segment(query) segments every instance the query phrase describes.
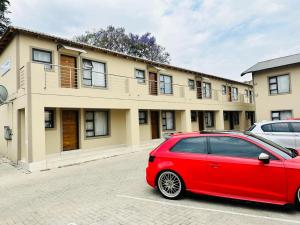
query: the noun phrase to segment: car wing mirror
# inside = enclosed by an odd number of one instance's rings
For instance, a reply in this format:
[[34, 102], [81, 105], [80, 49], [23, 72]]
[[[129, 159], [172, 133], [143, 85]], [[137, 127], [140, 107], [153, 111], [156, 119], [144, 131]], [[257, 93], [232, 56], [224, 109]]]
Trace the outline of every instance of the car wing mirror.
[[261, 153], [258, 158], [258, 160], [259, 160], [265, 164], [268, 164], [270, 161], [270, 155], [269, 155], [265, 153]]

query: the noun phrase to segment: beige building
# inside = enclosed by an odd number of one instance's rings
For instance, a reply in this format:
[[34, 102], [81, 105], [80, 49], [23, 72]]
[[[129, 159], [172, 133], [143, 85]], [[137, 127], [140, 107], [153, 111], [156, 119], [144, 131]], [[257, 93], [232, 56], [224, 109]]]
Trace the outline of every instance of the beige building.
[[162, 64], [61, 38], [11, 26], [0, 40], [0, 63], [1, 69], [0, 84], [6, 87], [9, 96], [6, 102], [0, 106], [0, 153], [30, 170], [47, 169], [47, 159], [66, 151], [78, 149], [96, 149], [101, 147], [136, 146], [154, 139], [162, 138], [165, 133], [197, 131], [207, 129], [227, 129], [242, 130], [253, 124], [255, 107], [253, 101], [251, 85], [169, 65]]
[[300, 95], [300, 54], [283, 57], [269, 60], [258, 63], [242, 73], [242, 76], [249, 73], [252, 73], [255, 94], [256, 114], [256, 121], [269, 120], [279, 120], [293, 118], [300, 118], [300, 105], [299, 101]]

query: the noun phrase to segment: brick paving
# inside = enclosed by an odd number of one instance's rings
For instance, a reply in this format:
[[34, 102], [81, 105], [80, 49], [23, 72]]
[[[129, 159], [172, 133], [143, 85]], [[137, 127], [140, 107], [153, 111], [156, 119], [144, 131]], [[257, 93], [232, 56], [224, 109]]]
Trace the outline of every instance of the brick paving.
[[243, 202], [189, 194], [184, 199], [177, 201], [165, 200], [145, 183], [145, 170], [148, 155], [147, 151], [142, 151], [68, 167], [54, 169], [47, 171], [28, 174], [11, 166], [4, 160], [0, 160], [0, 225], [64, 225], [129, 224], [182, 224], [193, 225], [200, 224], [211, 225], [260, 224], [300, 224], [300, 212], [290, 208]]

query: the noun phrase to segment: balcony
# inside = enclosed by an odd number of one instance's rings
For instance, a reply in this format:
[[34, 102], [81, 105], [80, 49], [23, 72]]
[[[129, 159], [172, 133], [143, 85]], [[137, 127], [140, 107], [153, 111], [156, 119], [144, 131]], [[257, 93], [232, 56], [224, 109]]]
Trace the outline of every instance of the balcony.
[[[24, 90], [29, 87], [31, 93], [43, 92], [45, 94], [68, 94], [78, 96], [106, 97], [122, 99], [143, 100], [175, 102], [185, 102], [209, 104], [221, 103], [236, 104], [245, 104], [254, 105], [253, 98], [240, 93], [234, 96], [223, 95], [220, 89], [213, 89], [205, 90], [199, 87], [192, 90], [186, 85], [174, 83], [164, 83], [163, 81], [147, 80], [139, 80], [131, 76], [134, 74], [122, 74], [102, 73], [88, 69], [76, 68], [59, 65], [46, 65], [38, 63], [30, 62], [25, 66], [20, 68], [18, 82], [18, 86], [19, 90]], [[211, 86], [214, 87], [213, 81]], [[172, 80], [176, 80], [175, 76]]]

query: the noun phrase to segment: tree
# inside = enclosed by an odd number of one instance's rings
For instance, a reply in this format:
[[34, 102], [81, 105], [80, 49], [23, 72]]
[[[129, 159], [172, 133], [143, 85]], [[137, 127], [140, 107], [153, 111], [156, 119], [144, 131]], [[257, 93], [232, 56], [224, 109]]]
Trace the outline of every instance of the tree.
[[6, 17], [6, 14], [11, 13], [8, 10], [8, 6], [9, 8], [10, 4], [9, 0], [0, 0], [0, 36], [2, 36], [2, 35], [10, 24], [10, 19]]
[[106, 29], [101, 29], [97, 31], [90, 32], [90, 31], [85, 32], [85, 34], [73, 37], [75, 40], [80, 42], [89, 44], [119, 52], [138, 57], [162, 63], [170, 63], [170, 57], [169, 53], [165, 51], [165, 48], [161, 46], [156, 43], [156, 39], [151, 33], [147, 33], [140, 35], [135, 34], [131, 33], [127, 34], [125, 33], [125, 29], [121, 27], [108, 26]]

